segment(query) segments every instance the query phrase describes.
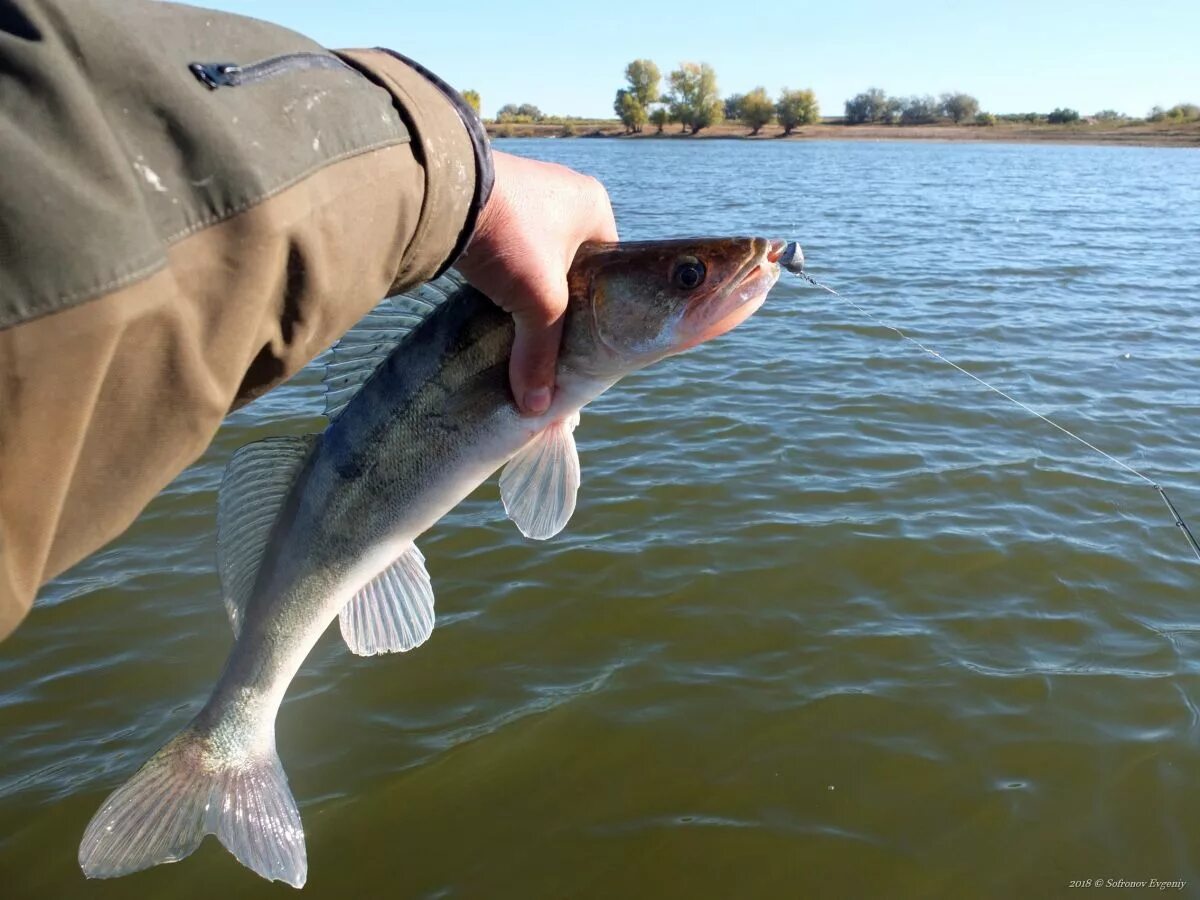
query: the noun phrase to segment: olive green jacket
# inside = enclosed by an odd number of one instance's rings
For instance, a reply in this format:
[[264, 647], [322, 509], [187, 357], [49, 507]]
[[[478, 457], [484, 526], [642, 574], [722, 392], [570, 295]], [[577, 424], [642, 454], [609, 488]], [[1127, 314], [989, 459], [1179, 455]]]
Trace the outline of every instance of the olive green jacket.
[[492, 185], [491, 159], [479, 121], [456, 93], [416, 64], [383, 49], [330, 52], [295, 33], [249, 18], [148, 0], [0, 0], [0, 638], [12, 631], [27, 612], [40, 585], [123, 531], [157, 492], [202, 453], [227, 413], [290, 377], [334, 341], [386, 294], [431, 279], [461, 254]]

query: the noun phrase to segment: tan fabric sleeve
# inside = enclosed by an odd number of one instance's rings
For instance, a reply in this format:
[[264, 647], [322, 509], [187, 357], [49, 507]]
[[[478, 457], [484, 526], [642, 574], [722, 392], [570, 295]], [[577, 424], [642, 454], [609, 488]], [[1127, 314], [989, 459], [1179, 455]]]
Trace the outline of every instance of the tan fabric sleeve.
[[[381, 51], [353, 51], [343, 56], [357, 71], [345, 76], [365, 84], [366, 113], [403, 120], [387, 128], [410, 139], [388, 139], [345, 152], [236, 208], [230, 206], [194, 228], [163, 234], [148, 214], [144, 232], [157, 235], [155, 246], [134, 248], [162, 260], [92, 297], [64, 296], [57, 311], [45, 312], [55, 295], [39, 292], [36, 315], [21, 316], [21, 303], [8, 306], [17, 324], [0, 323], [0, 639], [10, 633], [29, 611], [39, 586], [124, 531], [156, 493], [204, 451], [227, 413], [287, 379], [333, 342], [387, 293], [426, 281], [451, 263], [464, 244], [480, 201], [479, 161], [469, 128], [443, 91], [411, 66]], [[222, 135], [233, 172], [244, 172], [255, 151], [231, 143]], [[0, 237], [21, 234], [20, 210], [0, 207]], [[170, 158], [153, 161], [159, 182], [171, 185]], [[202, 192], [221, 186], [222, 171], [195, 180]], [[222, 97], [197, 85], [201, 102], [212, 105]], [[137, 184], [144, 165], [134, 153], [128, 162]], [[151, 178], [147, 203], [165, 200]], [[59, 259], [70, 259], [73, 248], [65, 243], [53, 249]], [[314, 140], [304, 131], [280, 139]], [[366, 96], [370, 90], [384, 99], [381, 105]], [[99, 218], [87, 227], [104, 231]], [[0, 167], [6, 149], [0, 136]]]

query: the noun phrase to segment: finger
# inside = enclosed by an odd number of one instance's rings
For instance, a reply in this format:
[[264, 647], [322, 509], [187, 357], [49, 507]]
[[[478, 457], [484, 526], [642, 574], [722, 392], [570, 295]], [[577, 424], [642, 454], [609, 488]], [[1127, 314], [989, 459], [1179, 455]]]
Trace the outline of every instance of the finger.
[[597, 209], [592, 228], [592, 232], [588, 240], [607, 242], [617, 242], [619, 237], [610, 199], [606, 190], [600, 182], [596, 181], [596, 203]]
[[540, 415], [548, 409], [552, 401], [555, 384], [555, 373], [564, 320], [561, 315], [549, 322], [526, 315], [518, 315], [515, 319], [515, 337], [510, 363], [510, 380], [514, 396], [523, 415]]

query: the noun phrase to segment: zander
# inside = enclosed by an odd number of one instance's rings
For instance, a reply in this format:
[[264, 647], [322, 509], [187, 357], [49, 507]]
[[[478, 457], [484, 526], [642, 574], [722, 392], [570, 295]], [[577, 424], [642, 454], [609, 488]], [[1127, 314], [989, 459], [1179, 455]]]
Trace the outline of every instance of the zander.
[[336, 346], [326, 376], [329, 426], [318, 436], [270, 438], [239, 449], [228, 466], [218, 499], [218, 566], [236, 641], [209, 701], [193, 720], [104, 802], [84, 833], [78, 860], [88, 877], [112, 877], [184, 858], [211, 832], [243, 864], [266, 878], [301, 887], [308, 867], [302, 825], [275, 747], [275, 719], [282, 699], [302, 662], [335, 616], [349, 649], [360, 655], [409, 650], [425, 641], [434, 626], [434, 604], [429, 575], [414, 541], [503, 464], [500, 491], [507, 514], [527, 537], [544, 540], [560, 532], [573, 512], [580, 473], [573, 435], [580, 408], [631, 372], [724, 333], [755, 312], [778, 277], [786, 242], [752, 238], [722, 238], [582, 246], [568, 274], [569, 294], [553, 404], [540, 418], [522, 418], [512, 398], [507, 373], [514, 332], [511, 318], [453, 273], [414, 292], [386, 300]]

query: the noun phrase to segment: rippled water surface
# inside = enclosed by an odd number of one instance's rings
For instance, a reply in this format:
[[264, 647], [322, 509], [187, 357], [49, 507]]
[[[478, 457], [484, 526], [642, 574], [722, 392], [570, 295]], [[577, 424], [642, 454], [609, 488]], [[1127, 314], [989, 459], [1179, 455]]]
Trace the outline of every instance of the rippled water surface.
[[[787, 275], [755, 317], [723, 339], [630, 378], [585, 411], [578, 435], [585, 481], [570, 527], [548, 544], [527, 543], [503, 517], [492, 481], [422, 539], [438, 598], [439, 625], [428, 645], [407, 656], [354, 659], [332, 629], [309, 657], [280, 712], [277, 741], [307, 828], [310, 896], [458, 898], [1067, 896], [1071, 879], [1186, 880], [1200, 893], [1200, 570], [1152, 489], [818, 291]], [[800, 239], [815, 276], [1167, 485], [1200, 525], [1200, 152], [1162, 149], [993, 145], [550, 140], [497, 142], [504, 150], [572, 164], [608, 184], [624, 238], [749, 233]], [[216, 485], [233, 450], [254, 438], [321, 428], [319, 373], [314, 369], [230, 419], [203, 460], [173, 482], [123, 538], [47, 587], [27, 623], [0, 648], [0, 895], [7, 897], [261, 897], [289, 890], [257, 880], [210, 840], [188, 861], [112, 882], [84, 882], [74, 858], [82, 830], [102, 799], [200, 707], [231, 643], [213, 564]]]

